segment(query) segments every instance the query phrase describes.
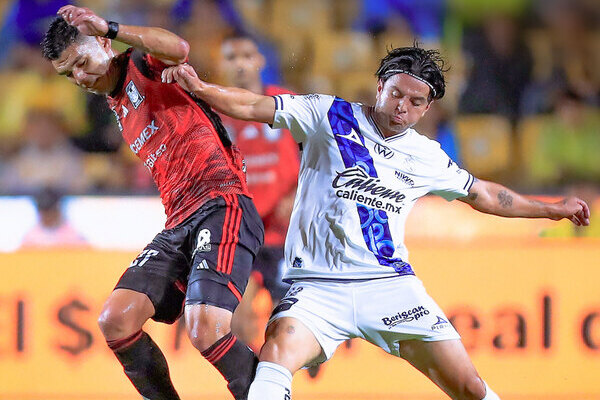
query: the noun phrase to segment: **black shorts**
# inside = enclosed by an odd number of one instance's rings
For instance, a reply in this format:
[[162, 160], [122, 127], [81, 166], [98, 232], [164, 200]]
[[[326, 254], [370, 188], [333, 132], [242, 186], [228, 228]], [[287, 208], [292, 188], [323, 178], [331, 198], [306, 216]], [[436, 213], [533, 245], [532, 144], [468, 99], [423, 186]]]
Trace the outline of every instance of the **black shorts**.
[[152, 318], [158, 322], [174, 323], [181, 314], [185, 304], [207, 304], [233, 311], [237, 306], [245, 290], [254, 260], [263, 242], [264, 230], [262, 222], [251, 200], [244, 195], [226, 195], [208, 201], [183, 222], [174, 228], [161, 231], [135, 259], [121, 277], [115, 288], [129, 289], [148, 295], [155, 308], [155, 314]]
[[275, 304], [285, 296], [290, 286], [289, 284], [282, 281], [283, 273], [285, 268], [284, 251], [283, 247], [269, 246], [263, 246], [260, 250], [254, 262], [252, 274], [270, 294], [272, 299]]

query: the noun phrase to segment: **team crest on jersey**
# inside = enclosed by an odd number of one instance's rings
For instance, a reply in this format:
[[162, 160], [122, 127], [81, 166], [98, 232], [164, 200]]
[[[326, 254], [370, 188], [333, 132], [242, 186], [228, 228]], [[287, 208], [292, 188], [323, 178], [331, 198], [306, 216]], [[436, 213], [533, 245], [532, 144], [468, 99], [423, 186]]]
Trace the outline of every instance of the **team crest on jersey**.
[[137, 109], [141, 103], [142, 103], [145, 98], [145, 97], [141, 95], [141, 94], [135, 85], [133, 81], [131, 81], [127, 84], [126, 88], [126, 92], [129, 99], [135, 109]]
[[416, 160], [413, 156], [409, 155], [402, 161], [402, 165], [404, 169], [411, 173], [414, 173], [416, 166]]
[[209, 229], [201, 229], [198, 235], [197, 241], [196, 252], [207, 252], [211, 250], [211, 242], [210, 244], [211, 237], [211, 233]]
[[303, 262], [302, 258], [298, 257], [295, 257], [295, 258], [292, 265], [293, 268], [302, 268], [303, 266]]

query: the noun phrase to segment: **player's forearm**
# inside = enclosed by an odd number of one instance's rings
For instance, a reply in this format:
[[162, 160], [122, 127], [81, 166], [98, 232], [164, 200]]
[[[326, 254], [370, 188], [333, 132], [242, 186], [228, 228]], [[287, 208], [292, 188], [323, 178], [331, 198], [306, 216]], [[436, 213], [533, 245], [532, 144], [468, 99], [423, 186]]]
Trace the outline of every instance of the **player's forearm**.
[[244, 89], [231, 87], [225, 87], [200, 81], [196, 88], [191, 92], [196, 96], [207, 102], [212, 107], [218, 111], [233, 118], [242, 120], [269, 123], [273, 123], [272, 114], [270, 119], [268, 114], [257, 112], [260, 106], [260, 103], [265, 101], [268, 97], [256, 94], [250, 91]]
[[469, 204], [478, 211], [504, 217], [546, 218], [552, 218], [555, 214], [555, 210], [556, 205], [552, 203], [546, 203], [541, 201], [530, 199], [511, 190], [501, 185], [492, 182], [478, 181], [477, 184], [481, 183], [481, 189], [469, 194], [470, 199]]
[[116, 40], [137, 48], [162, 60], [168, 60], [175, 64], [179, 64], [185, 62], [188, 56], [189, 50], [189, 43], [177, 35], [162, 28], [125, 25], [120, 24], [118, 33], [115, 39]]

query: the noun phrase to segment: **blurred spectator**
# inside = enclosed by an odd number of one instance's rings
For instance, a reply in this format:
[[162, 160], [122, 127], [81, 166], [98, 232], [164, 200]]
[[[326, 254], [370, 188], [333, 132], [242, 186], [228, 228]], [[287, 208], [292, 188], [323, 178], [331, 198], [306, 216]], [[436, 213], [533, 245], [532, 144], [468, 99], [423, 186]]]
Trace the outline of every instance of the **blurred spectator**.
[[24, 141], [22, 146], [15, 155], [8, 160], [1, 181], [2, 190], [9, 193], [31, 193], [44, 186], [52, 186], [69, 193], [81, 193], [86, 189], [87, 185], [83, 167], [82, 156], [78, 150], [68, 141], [62, 118], [55, 110], [35, 109], [27, 113], [26, 124], [22, 133]]
[[212, 62], [219, 59], [220, 44], [224, 38], [233, 32], [252, 32], [260, 51], [268, 61], [260, 73], [264, 82], [276, 84], [281, 81], [280, 65], [277, 50], [274, 45], [256, 33], [242, 17], [233, 0], [212, 0], [199, 2], [191, 0], [176, 0], [173, 5], [171, 13], [176, 24], [182, 28], [174, 30], [179, 33], [189, 42], [192, 47], [190, 63], [195, 66], [196, 70], [206, 78], [217, 72], [220, 67]]
[[61, 194], [55, 189], [47, 187], [40, 190], [34, 198], [39, 220], [37, 224], [25, 234], [20, 247], [24, 249], [38, 248], [61, 247], [81, 247], [86, 246], [86, 241], [65, 219], [61, 210]]
[[355, 24], [358, 29], [365, 30], [375, 35], [379, 34], [385, 31], [398, 32], [405, 34], [411, 33], [426, 42], [439, 42], [443, 33], [443, 28], [446, 11], [446, 1], [442, 0], [362, 0], [358, 21]]
[[12, 52], [15, 47], [21, 44], [25, 44], [29, 46], [37, 46], [45, 33], [47, 25], [55, 16], [58, 9], [63, 6], [70, 3], [68, 0], [14, 0], [6, 12], [6, 15], [0, 29], [0, 67], [10, 61]]
[[465, 35], [464, 42], [464, 48], [469, 68], [466, 80], [466, 85], [459, 102], [459, 112], [467, 114], [472, 113], [489, 113], [500, 114], [508, 117], [514, 121], [519, 116], [519, 106], [524, 87], [529, 83], [532, 66], [532, 61], [530, 53], [524, 42], [518, 23], [514, 18], [503, 15], [495, 15], [489, 17], [481, 27]]
[[448, 112], [441, 103], [434, 101], [425, 115], [414, 128], [431, 139], [438, 141], [443, 149], [450, 158], [460, 165], [462, 165], [459, 148], [458, 140]]
[[11, 68], [0, 73], [0, 86], [4, 94], [0, 98], [0, 137], [3, 142], [19, 140], [17, 135], [24, 130], [27, 115], [30, 109], [37, 108], [51, 109], [59, 113], [70, 133], [83, 131], [87, 123], [87, 118], [85, 106], [85, 96], [80, 90], [65, 79], [57, 75], [51, 64], [44, 60], [38, 46], [19, 45], [15, 49]]
[[[524, 95], [521, 107], [524, 114], [547, 113], [551, 110], [556, 100], [556, 96], [567, 88], [574, 91], [589, 105], [600, 105], [600, 64], [599, 41], [598, 31], [594, 36], [594, 28], [598, 30], [598, 22], [591, 8], [586, 6], [580, 1], [552, 0], [538, 3], [538, 13], [543, 25], [543, 29], [537, 40], [536, 45], [541, 48], [539, 52], [545, 56], [537, 61], [544, 64], [536, 68], [539, 72], [535, 80], [527, 89]], [[596, 5], [596, 12], [600, 9]]]
[[214, 61], [219, 59], [220, 45], [222, 40], [231, 29], [228, 23], [224, 19], [219, 6], [220, 1], [212, 0], [202, 1], [180, 0], [175, 3], [174, 10], [175, 20], [183, 25], [180, 31], [181, 36], [185, 38], [191, 46], [189, 63], [194, 66], [202, 78], [209, 80], [214, 80], [219, 66]]
[[599, 160], [600, 148], [600, 111], [587, 107], [579, 94], [572, 90], [568, 90], [561, 93], [556, 100], [555, 110], [551, 120], [541, 128], [539, 141], [532, 156], [531, 177], [534, 182], [538, 182], [547, 188], [556, 185], [568, 186], [579, 185], [600, 187], [600, 164]]

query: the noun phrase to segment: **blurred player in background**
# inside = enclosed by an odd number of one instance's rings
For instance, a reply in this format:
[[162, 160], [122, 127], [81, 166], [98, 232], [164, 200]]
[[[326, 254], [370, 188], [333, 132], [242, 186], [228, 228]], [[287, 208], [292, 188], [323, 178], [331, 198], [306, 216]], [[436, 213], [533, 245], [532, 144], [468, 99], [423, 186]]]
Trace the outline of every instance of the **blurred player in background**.
[[286, 242], [286, 261], [290, 266], [284, 278], [294, 283], [271, 317], [255, 378], [249, 391], [249, 400], [278, 400], [290, 398], [292, 374], [302, 367], [325, 362], [343, 341], [356, 337], [365, 339], [393, 355], [404, 358], [454, 399], [496, 400], [500, 399], [479, 376], [464, 347], [457, 332], [414, 274], [403, 239], [406, 217], [417, 199], [429, 193], [437, 194], [448, 200], [459, 199], [481, 212], [507, 217], [549, 218], [555, 220], [567, 218], [577, 225], [589, 225], [589, 210], [585, 202], [573, 196], [552, 204], [530, 200], [496, 183], [476, 179], [450, 159], [437, 143], [411, 129], [428, 110], [432, 102], [445, 95], [443, 63], [437, 51], [408, 47], [393, 49], [381, 61], [378, 71], [376, 105], [370, 107], [331, 96], [314, 94], [304, 96], [282, 95], [271, 97], [236, 88], [225, 88], [202, 82], [190, 65], [168, 68], [164, 75], [166, 82], [176, 81], [187, 90], [232, 117], [268, 123], [277, 128], [288, 128], [303, 148], [298, 189]]
[[42, 248], [82, 248], [86, 247], [87, 243], [85, 239], [66, 219], [62, 211], [62, 195], [59, 189], [51, 187], [44, 187], [35, 194], [34, 199], [35, 204], [38, 214], [38, 223], [26, 233], [21, 243], [21, 249]]
[[[126, 374], [143, 398], [155, 400], [179, 399], [170, 378], [167, 363], [162, 352], [141, 327], [149, 318], [172, 324], [184, 311], [188, 335], [192, 343], [227, 380], [229, 389], [236, 399], [245, 399], [257, 360], [253, 352], [233, 335], [230, 328], [232, 314], [242, 298], [254, 259], [263, 241], [263, 225], [247, 190], [242, 157], [230, 140], [219, 118], [205, 103], [195, 100], [178, 86], [161, 83], [161, 74], [165, 67], [186, 62], [189, 47], [186, 41], [164, 29], [123, 25], [107, 21], [85, 8], [66, 6], [58, 10], [59, 17], [51, 24], [42, 44], [44, 56], [51, 60], [57, 72], [87, 91], [106, 95], [125, 140], [153, 176], [167, 214], [166, 226], [138, 256], [124, 273], [106, 302], [99, 318], [99, 324], [109, 346], [123, 366]], [[111, 47], [111, 38], [132, 46], [122, 54], [116, 54]]]
[[[290, 286], [282, 281], [284, 265], [284, 243], [294, 200], [299, 166], [299, 157], [298, 146], [288, 130], [270, 128], [267, 124], [238, 120], [222, 115], [223, 123], [244, 156], [247, 168], [247, 183], [255, 204], [264, 224], [265, 230], [264, 245], [259, 252], [253, 266], [253, 272], [242, 301], [234, 313], [233, 330], [247, 343], [251, 343], [261, 330], [257, 323], [257, 316], [253, 308], [252, 303], [261, 286], [268, 290], [273, 305], [277, 305]], [[248, 34], [240, 31], [224, 39], [221, 48], [221, 70], [228, 84], [237, 87], [268, 96], [292, 93], [287, 90], [274, 85], [264, 85], [261, 78], [261, 72], [265, 66], [265, 58], [259, 51], [256, 41]], [[261, 333], [259, 345], [263, 343]]]

